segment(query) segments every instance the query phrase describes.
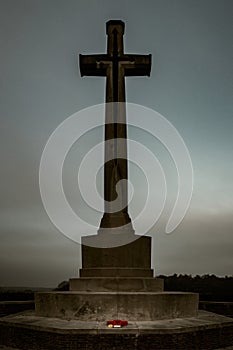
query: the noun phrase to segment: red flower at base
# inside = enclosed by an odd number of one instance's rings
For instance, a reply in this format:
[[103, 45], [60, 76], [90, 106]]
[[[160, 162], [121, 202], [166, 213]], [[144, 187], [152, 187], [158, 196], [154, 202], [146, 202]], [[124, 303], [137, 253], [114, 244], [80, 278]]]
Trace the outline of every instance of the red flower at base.
[[124, 320], [108, 320], [107, 322], [107, 326], [110, 328], [120, 328], [124, 326], [127, 326], [128, 325], [128, 321]]

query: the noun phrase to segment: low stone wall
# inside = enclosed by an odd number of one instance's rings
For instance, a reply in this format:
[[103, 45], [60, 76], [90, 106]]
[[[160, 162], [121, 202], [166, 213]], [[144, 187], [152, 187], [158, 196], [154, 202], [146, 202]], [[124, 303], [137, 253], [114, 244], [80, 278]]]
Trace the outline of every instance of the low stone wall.
[[233, 318], [233, 302], [222, 302], [206, 301], [203, 301], [199, 302], [199, 307], [202, 311], [203, 310], [211, 312]]
[[0, 302], [0, 315], [1, 317], [12, 314], [32, 309], [33, 311], [35, 308], [35, 304], [33, 300], [29, 301], [4, 301]]

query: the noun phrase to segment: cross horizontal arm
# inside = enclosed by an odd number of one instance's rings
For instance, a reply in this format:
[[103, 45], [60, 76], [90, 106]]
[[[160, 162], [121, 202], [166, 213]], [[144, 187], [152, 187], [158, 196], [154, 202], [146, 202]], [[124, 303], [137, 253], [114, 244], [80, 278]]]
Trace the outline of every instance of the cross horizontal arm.
[[[123, 56], [118, 56], [117, 61], [121, 66], [124, 70], [124, 76], [150, 76], [151, 68], [151, 55], [143, 55], [125, 54], [121, 55]], [[87, 55], [83, 55], [79, 54], [79, 60], [81, 76], [106, 76], [106, 71], [110, 63], [113, 59], [109, 55], [105, 54]]]
[[106, 65], [103, 64], [103, 62], [108, 60], [108, 56], [106, 54], [86, 55], [81, 55], [80, 53], [79, 57], [79, 61], [80, 69], [81, 76], [106, 76]]
[[147, 55], [141, 55], [127, 54], [125, 55], [124, 56], [124, 61], [122, 60], [121, 62], [124, 68], [124, 75], [127, 76], [150, 76], [151, 68], [151, 54]]

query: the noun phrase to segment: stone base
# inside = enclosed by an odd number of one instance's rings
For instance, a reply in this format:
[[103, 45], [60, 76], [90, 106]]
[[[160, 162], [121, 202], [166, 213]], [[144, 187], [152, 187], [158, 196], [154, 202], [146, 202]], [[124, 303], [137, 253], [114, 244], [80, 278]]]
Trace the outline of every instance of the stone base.
[[163, 290], [164, 283], [163, 279], [157, 278], [146, 278], [139, 277], [134, 278], [126, 277], [127, 278], [119, 277], [112, 277], [100, 278], [92, 277], [90, 278], [86, 277], [81, 278], [74, 278], [70, 279], [69, 284], [70, 291], [75, 291], [98, 292], [114, 292], [112, 291], [119, 292], [162, 292]]
[[129, 322], [129, 325], [123, 328], [107, 328], [106, 322], [84, 322], [71, 320], [71, 321], [53, 318], [41, 317], [37, 317], [33, 312], [29, 313], [8, 316], [0, 319], [0, 345], [4, 345], [27, 350], [78, 350], [114, 350], [112, 349], [123, 350], [127, 349], [134, 350], [173, 350], [200, 350], [224, 348], [233, 344], [233, 319], [207, 312], [201, 311], [197, 317], [149, 322], [144, 321]]
[[198, 294], [194, 293], [172, 292], [83, 292], [43, 292], [35, 293], [35, 308], [37, 316], [50, 317], [55, 317], [67, 319], [76, 319], [86, 321], [105, 321], [109, 319], [126, 319], [131, 321], [144, 320], [151, 321], [156, 320], [189, 317], [193, 317], [197, 316], [198, 308]]
[[102, 233], [100, 229], [97, 235], [86, 236], [82, 237], [82, 268], [132, 268], [151, 269], [151, 237], [137, 235], [130, 233], [127, 234], [120, 231], [117, 233]]

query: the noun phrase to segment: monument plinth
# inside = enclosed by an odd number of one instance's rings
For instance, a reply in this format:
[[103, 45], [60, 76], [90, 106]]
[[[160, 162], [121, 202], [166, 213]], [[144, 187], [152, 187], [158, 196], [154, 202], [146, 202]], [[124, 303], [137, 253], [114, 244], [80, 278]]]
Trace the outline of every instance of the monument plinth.
[[107, 53], [94, 55], [80, 55], [80, 69], [81, 75], [106, 77], [105, 139], [104, 190], [104, 212], [97, 235], [82, 237], [82, 269], [80, 269], [80, 278], [70, 279], [70, 292], [57, 292], [51, 296], [51, 293], [41, 293], [36, 295], [36, 313], [40, 316], [69, 318], [83, 320], [94, 320], [103, 321], [107, 319], [124, 318], [131, 320], [153, 320], [158, 319], [196, 316], [198, 309], [198, 295], [191, 293], [163, 293], [163, 281], [153, 277], [153, 271], [151, 267], [151, 237], [136, 235], [128, 211], [128, 190], [127, 185], [128, 175], [127, 152], [127, 129], [125, 101], [125, 77], [139, 75], [149, 76], [151, 69], [151, 55], [125, 54], [123, 46], [124, 25], [123, 21], [107, 21]]

